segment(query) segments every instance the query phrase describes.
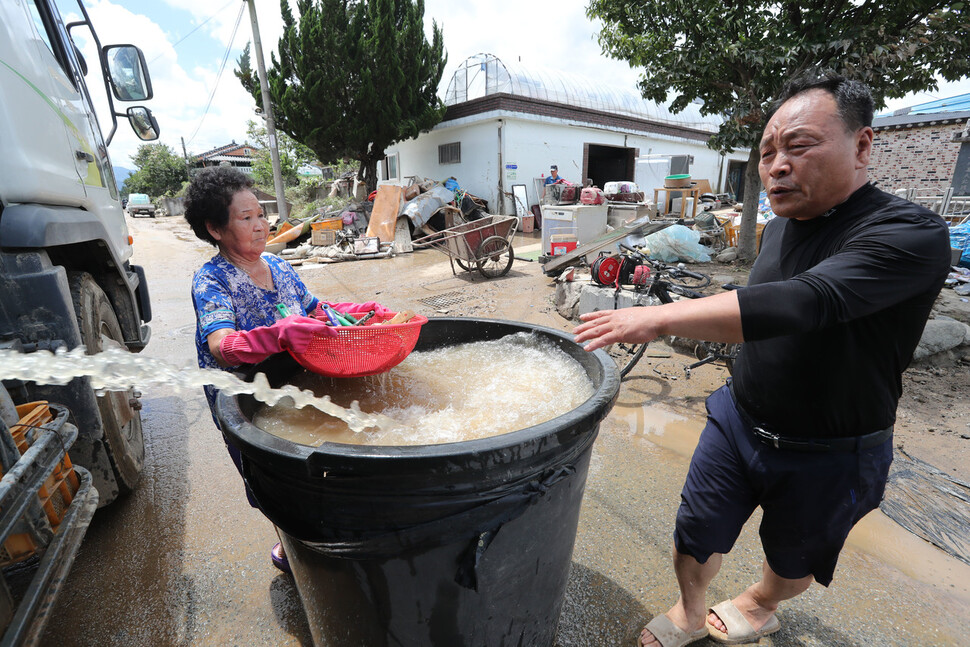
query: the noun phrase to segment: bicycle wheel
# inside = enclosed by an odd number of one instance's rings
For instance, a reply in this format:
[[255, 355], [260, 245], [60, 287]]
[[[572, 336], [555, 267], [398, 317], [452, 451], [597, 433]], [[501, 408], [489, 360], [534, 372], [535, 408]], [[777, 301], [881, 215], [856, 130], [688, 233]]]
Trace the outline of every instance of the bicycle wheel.
[[607, 350], [609, 355], [613, 358], [619, 370], [621, 379], [627, 376], [639, 361], [643, 355], [648, 344], [635, 344], [617, 343], [611, 345]]

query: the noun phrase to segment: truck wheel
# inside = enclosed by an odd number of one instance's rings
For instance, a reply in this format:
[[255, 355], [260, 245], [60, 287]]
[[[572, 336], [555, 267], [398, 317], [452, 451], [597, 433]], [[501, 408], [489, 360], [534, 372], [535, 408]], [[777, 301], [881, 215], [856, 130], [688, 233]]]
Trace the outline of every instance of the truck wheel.
[[[145, 451], [141, 417], [138, 408], [133, 408], [132, 404], [137, 402], [133, 388], [126, 391], [108, 391], [96, 398], [103, 426], [107, 452], [113, 466], [120, 492], [125, 493], [133, 491], [138, 481], [144, 464]], [[69, 278], [75, 313], [78, 320], [82, 342], [85, 346], [87, 354], [92, 355], [112, 347], [125, 348], [123, 335], [116, 315], [106, 295], [90, 274], [82, 272], [71, 272]]]

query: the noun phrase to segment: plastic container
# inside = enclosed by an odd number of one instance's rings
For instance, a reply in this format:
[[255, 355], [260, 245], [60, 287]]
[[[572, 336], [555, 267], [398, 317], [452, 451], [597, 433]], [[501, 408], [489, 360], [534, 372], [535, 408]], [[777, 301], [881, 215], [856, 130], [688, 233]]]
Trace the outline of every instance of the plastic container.
[[416, 315], [408, 322], [400, 324], [382, 324], [391, 319], [398, 313], [388, 312], [383, 315], [377, 315], [371, 319], [371, 323], [358, 326], [340, 326], [332, 328], [337, 332], [337, 336], [314, 335], [303, 353], [288, 352], [306, 369], [322, 375], [344, 378], [368, 376], [386, 372], [406, 359], [417, 342], [422, 325], [428, 321], [424, 316]]
[[[595, 387], [594, 395], [579, 407], [553, 420], [495, 437], [440, 445], [397, 447], [360, 446], [326, 443], [317, 448], [294, 444], [255, 428], [250, 421], [259, 404], [249, 396], [219, 395], [216, 409], [227, 438], [242, 452], [242, 472], [263, 513], [279, 527], [315, 643], [332, 647], [406, 645], [428, 647], [453, 647], [457, 645], [553, 645], [569, 569], [592, 446], [601, 421], [614, 404], [620, 384], [615, 364], [602, 350], [587, 354], [567, 333], [522, 323], [472, 318], [434, 318], [424, 325], [416, 348], [420, 350], [473, 341], [495, 339], [517, 332], [533, 332], [554, 343], [583, 365]], [[283, 382], [298, 368], [282, 354], [259, 367], [275, 385]]]
[[548, 254], [551, 256], [557, 256], [566, 254], [576, 249], [579, 243], [578, 238], [577, 229], [573, 227], [561, 227], [554, 229], [550, 229], [550, 231], [558, 231], [563, 233], [548, 233], [549, 242], [548, 247]]
[[665, 188], [686, 188], [690, 186], [691, 182], [691, 176], [688, 174], [678, 174], [674, 175], [665, 176], [664, 183]]
[[330, 217], [322, 219], [312, 223], [310, 226], [312, 231], [325, 230], [334, 230], [338, 231], [342, 229], [344, 225], [342, 216], [338, 216], [334, 217]]

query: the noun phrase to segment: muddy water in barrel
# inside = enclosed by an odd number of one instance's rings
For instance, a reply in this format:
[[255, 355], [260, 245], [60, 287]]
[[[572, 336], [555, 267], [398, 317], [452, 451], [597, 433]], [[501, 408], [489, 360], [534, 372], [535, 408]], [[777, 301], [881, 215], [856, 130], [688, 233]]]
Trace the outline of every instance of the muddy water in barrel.
[[312, 391], [319, 396], [328, 395], [337, 404], [348, 408], [355, 399], [363, 412], [383, 414], [399, 423], [389, 428], [351, 431], [344, 422], [311, 408], [297, 410], [282, 404], [262, 408], [255, 417], [254, 423], [266, 431], [300, 444], [317, 445], [326, 441], [352, 444], [397, 445], [437, 444], [487, 437], [525, 428], [552, 419], [577, 407], [593, 394], [593, 386], [582, 367], [553, 344], [529, 333], [518, 333], [499, 340], [478, 342], [413, 353], [402, 364], [383, 375], [354, 379], [332, 379], [305, 372], [291, 382], [296, 386]]

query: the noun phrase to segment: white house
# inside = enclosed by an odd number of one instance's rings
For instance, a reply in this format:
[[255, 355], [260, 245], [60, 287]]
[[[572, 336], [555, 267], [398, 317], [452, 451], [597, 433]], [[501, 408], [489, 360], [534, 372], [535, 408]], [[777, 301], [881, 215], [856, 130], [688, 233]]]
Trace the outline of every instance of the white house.
[[652, 201], [654, 188], [663, 186], [663, 175], [689, 172], [694, 179], [707, 179], [715, 192], [734, 192], [727, 188], [729, 173], [740, 177], [740, 170], [747, 159], [747, 150], [724, 156], [706, 147], [706, 141], [721, 123], [718, 117], [701, 115], [699, 106], [692, 104], [676, 115], [661, 105], [644, 100], [635, 88], [621, 88], [559, 72], [507, 64], [489, 54], [476, 54], [462, 63], [451, 79], [444, 99], [448, 109], [443, 121], [429, 132], [388, 147], [380, 173], [382, 181], [399, 182], [412, 175], [440, 180], [455, 176], [462, 188], [488, 201], [491, 213], [515, 214], [512, 186], [525, 184], [529, 205], [538, 204], [543, 177], [549, 174], [550, 165], [557, 165], [560, 176], [579, 185], [588, 177], [600, 188], [608, 181], [634, 180]]

